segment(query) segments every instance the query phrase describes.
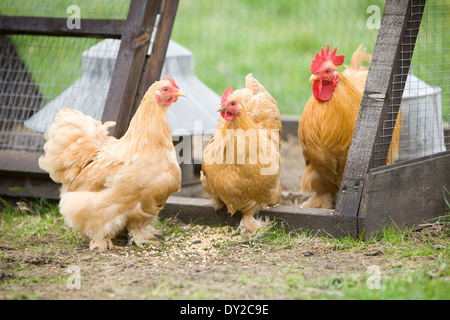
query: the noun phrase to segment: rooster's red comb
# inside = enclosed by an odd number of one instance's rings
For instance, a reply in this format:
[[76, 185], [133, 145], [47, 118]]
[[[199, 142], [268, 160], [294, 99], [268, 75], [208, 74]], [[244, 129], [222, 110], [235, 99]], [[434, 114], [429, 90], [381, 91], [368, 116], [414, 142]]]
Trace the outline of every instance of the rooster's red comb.
[[170, 81], [170, 82], [174, 88], [175, 87], [176, 89], [180, 89], [179, 88], [176, 84], [173, 78], [171, 78], [168, 76], [164, 76], [163, 79], [165, 81]]
[[223, 94], [221, 98], [221, 104], [224, 105], [227, 101], [228, 97], [233, 93], [233, 89], [230, 87], [228, 87]]
[[314, 73], [320, 72], [319, 71], [323, 63], [331, 60], [335, 66], [340, 66], [344, 61], [345, 56], [343, 55], [336, 55], [337, 47], [337, 45], [330, 53], [329, 50], [329, 46], [327, 43], [325, 51], [323, 47], [321, 49], [321, 53], [316, 52], [315, 58], [312, 62], [311, 67], [311, 72]]

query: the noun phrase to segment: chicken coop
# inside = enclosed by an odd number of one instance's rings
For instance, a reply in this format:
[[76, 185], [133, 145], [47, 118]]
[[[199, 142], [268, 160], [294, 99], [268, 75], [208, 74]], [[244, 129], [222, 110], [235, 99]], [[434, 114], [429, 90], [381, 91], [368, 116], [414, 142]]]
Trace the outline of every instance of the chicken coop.
[[[450, 187], [450, 5], [442, 0], [386, 0], [357, 121], [335, 209], [304, 209], [290, 204], [261, 210], [260, 214], [282, 222], [294, 230], [316, 230], [331, 236], [369, 237], [390, 223], [398, 226], [417, 227], [428, 219], [444, 215], [447, 209], [444, 190]], [[37, 166], [44, 141], [42, 122], [35, 120], [44, 107], [50, 105], [70, 87], [78, 90], [73, 99], [89, 96], [94, 101], [86, 112], [101, 121], [117, 121], [113, 134], [117, 137], [122, 136], [146, 89], [151, 83], [160, 78], [178, 5], [178, 0], [115, 0], [87, 2], [81, 9], [64, 1], [43, 1], [38, 5], [30, 6], [18, 1], [5, 1], [0, 10], [0, 195], [26, 196], [28, 192], [39, 197], [58, 198], [60, 188]], [[171, 195], [160, 215], [190, 221], [237, 223], [240, 215], [229, 216], [224, 210], [215, 212], [209, 199]], [[297, 131], [298, 118], [283, 117], [283, 134]], [[100, 53], [112, 57], [94, 65], [92, 56]], [[93, 81], [80, 81], [85, 73], [92, 73]], [[72, 54], [79, 51], [87, 52], [82, 56]], [[112, 70], [106, 76], [104, 70]]]

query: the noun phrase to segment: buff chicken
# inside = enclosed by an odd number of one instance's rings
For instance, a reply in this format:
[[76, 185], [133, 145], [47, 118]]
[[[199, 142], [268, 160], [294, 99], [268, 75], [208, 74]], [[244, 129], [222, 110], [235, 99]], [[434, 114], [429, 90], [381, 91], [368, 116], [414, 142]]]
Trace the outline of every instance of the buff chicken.
[[55, 182], [62, 184], [60, 206], [60, 210], [68, 225], [78, 229], [91, 239], [90, 250], [106, 251], [113, 248], [112, 240], [120, 231], [127, 231], [131, 241], [140, 246], [154, 238], [159, 233], [153, 226], [157, 216], [170, 194], [180, 189], [181, 171], [177, 161], [167, 117], [167, 110], [183, 93], [177, 86], [173, 79], [165, 78], [156, 82], [148, 89], [124, 136], [118, 139], [108, 135], [108, 128], [114, 125], [114, 122], [102, 123], [77, 111], [67, 108], [61, 109], [57, 115], [54, 122], [46, 134], [45, 153], [39, 160], [39, 166], [48, 173]]
[[277, 103], [269, 93], [250, 73], [245, 79], [245, 88], [234, 91], [230, 86], [225, 91], [221, 99], [221, 105], [218, 110], [220, 114], [219, 121], [213, 137], [203, 152], [201, 181], [204, 188], [212, 197], [216, 209], [226, 206], [230, 215], [239, 210], [243, 214], [240, 224], [236, 232], [247, 231], [252, 232], [267, 225], [267, 221], [254, 218], [261, 207], [276, 205], [281, 201], [281, 188], [279, 180], [280, 168], [280, 157], [279, 150], [282, 127]]

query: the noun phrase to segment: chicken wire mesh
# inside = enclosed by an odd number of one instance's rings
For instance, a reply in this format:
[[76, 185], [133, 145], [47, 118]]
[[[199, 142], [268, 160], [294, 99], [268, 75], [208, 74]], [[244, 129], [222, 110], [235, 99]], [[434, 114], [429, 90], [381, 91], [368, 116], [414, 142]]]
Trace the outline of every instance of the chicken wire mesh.
[[[85, 106], [84, 112], [97, 119], [101, 119], [101, 111], [109, 88], [113, 67], [107, 65], [115, 62], [117, 51], [106, 46], [95, 46], [101, 40], [91, 38], [31, 35], [0, 35], [0, 150], [19, 150], [35, 152], [41, 152], [44, 141], [43, 134], [54, 119], [46, 119], [54, 115], [51, 109], [71, 106], [61, 104], [65, 95], [74, 96], [73, 105]], [[68, 18], [78, 7], [81, 18], [109, 19], [126, 19], [130, 0], [83, 0], [78, 1], [75, 9], [69, 7], [73, 5], [73, 1], [60, 0], [36, 1], [11, 1], [7, 0], [0, 3], [0, 14], [8, 16], [30, 16]], [[105, 57], [100, 65], [95, 57]], [[91, 102], [88, 106], [83, 102], [88, 98]]]
[[[381, 143], [374, 145], [374, 167], [409, 160], [450, 150], [449, 140], [450, 103], [450, 5], [446, 0], [428, 0], [425, 5], [415, 1], [411, 1], [411, 14], [409, 20], [410, 26], [416, 24], [418, 28], [417, 40], [414, 47], [414, 37], [407, 37], [401, 45], [400, 68], [400, 74], [393, 75], [392, 96], [387, 117], [383, 124]], [[398, 88], [404, 86], [404, 90], [401, 98], [400, 107], [396, 108], [395, 97], [399, 96]], [[389, 149], [386, 159], [382, 150]], [[423, 16], [421, 22], [418, 13], [423, 10]], [[411, 66], [408, 60], [412, 53]], [[409, 32], [415, 33], [410, 27]]]

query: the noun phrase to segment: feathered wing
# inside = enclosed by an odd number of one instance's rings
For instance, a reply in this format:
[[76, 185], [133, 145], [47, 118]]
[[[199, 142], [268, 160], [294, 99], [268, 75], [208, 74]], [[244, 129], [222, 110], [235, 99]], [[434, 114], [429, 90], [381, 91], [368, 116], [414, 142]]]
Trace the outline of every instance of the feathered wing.
[[116, 124], [113, 122], [107, 122], [103, 124], [99, 121], [95, 120], [91, 117], [87, 116], [80, 112], [69, 108], [62, 108], [58, 113], [53, 124], [51, 126], [45, 136], [46, 140], [44, 147], [45, 154], [39, 158], [39, 164], [40, 168], [48, 172], [53, 180], [64, 185], [70, 184], [78, 175], [92, 160], [98, 152], [101, 145], [108, 141], [115, 140], [115, 138], [108, 135], [108, 128]]

